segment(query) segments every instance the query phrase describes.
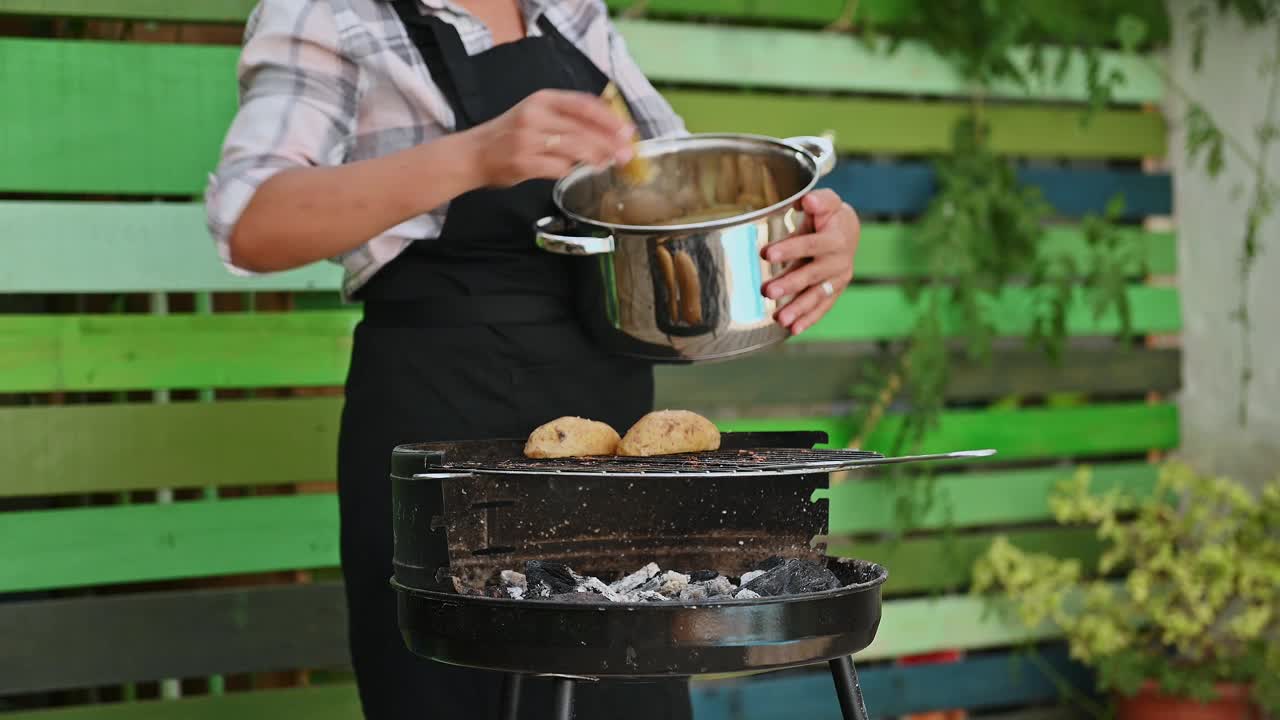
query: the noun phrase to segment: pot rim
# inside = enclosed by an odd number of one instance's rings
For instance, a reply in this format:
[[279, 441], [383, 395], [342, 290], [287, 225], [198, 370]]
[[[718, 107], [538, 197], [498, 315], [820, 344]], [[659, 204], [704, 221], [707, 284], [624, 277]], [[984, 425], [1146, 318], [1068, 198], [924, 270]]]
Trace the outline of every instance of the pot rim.
[[803, 188], [790, 196], [762, 209], [720, 219], [694, 223], [663, 225], [632, 225], [608, 222], [584, 216], [565, 209], [562, 201], [568, 185], [598, 171], [588, 166], [579, 166], [555, 183], [553, 190], [553, 200], [559, 213], [575, 223], [616, 232], [639, 234], [669, 234], [694, 231], [714, 230], [752, 221], [775, 214], [780, 210], [789, 209], [814, 188], [821, 177], [818, 159], [808, 150], [800, 145], [769, 136], [740, 133], [693, 133], [683, 135], [648, 139], [638, 143], [638, 151], [703, 140], [728, 140], [753, 142], [793, 152], [809, 173], [810, 179]]

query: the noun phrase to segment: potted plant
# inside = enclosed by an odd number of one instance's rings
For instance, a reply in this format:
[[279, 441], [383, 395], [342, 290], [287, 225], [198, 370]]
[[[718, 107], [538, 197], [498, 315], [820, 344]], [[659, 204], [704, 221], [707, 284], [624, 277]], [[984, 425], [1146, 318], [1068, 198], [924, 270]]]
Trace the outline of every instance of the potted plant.
[[974, 567], [974, 593], [1007, 595], [1011, 609], [1028, 628], [1055, 623], [1065, 636], [1072, 657], [1095, 670], [1100, 689], [1112, 692], [1119, 720], [1263, 718], [1265, 712], [1280, 715], [1280, 480], [1254, 490], [1226, 478], [1202, 475], [1183, 463], [1163, 464], [1154, 492], [1139, 498], [1113, 490], [1098, 492], [1091, 487], [1091, 473], [1086, 468], [1058, 487], [1049, 502], [1059, 524], [1093, 524], [1104, 548], [1096, 567], [1088, 570], [1080, 560], [1025, 553], [1001, 536]]

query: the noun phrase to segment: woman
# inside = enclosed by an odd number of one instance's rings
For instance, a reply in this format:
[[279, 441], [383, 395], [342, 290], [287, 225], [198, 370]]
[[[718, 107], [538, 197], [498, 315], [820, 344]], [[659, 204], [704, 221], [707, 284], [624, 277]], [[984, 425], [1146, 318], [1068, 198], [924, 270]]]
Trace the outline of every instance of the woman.
[[[238, 273], [282, 271], [323, 259], [337, 259], [345, 268], [344, 296], [364, 302], [364, 316], [355, 333], [342, 420], [338, 461], [342, 560], [348, 602], [351, 651], [364, 712], [367, 718], [496, 718], [499, 677], [423, 661], [407, 652], [398, 633], [391, 575], [389, 457], [395, 444], [421, 441], [518, 436], [561, 414], [593, 417], [623, 430], [652, 407], [653, 381], [649, 365], [606, 355], [589, 342], [567, 308], [572, 289], [564, 259], [535, 249], [530, 224], [551, 211], [550, 186], [578, 163], [606, 166], [630, 158], [630, 139], [685, 132], [682, 123], [639, 71], [610, 25], [602, 0], [261, 0], [250, 21], [240, 65], [242, 101], [207, 194], [209, 225], [225, 264]], [[799, 295], [776, 319], [798, 334], [824, 314], [850, 279], [859, 226], [854, 211], [827, 190], [805, 197], [810, 228], [765, 250], [772, 261], [808, 260], [761, 290], [770, 296]], [[691, 716], [683, 683], [581, 689], [577, 718], [678, 718]], [[610, 78], [620, 88], [638, 123], [635, 128], [616, 118], [598, 96]], [[547, 690], [532, 682], [523, 695], [526, 716], [541, 717], [551, 706]]]

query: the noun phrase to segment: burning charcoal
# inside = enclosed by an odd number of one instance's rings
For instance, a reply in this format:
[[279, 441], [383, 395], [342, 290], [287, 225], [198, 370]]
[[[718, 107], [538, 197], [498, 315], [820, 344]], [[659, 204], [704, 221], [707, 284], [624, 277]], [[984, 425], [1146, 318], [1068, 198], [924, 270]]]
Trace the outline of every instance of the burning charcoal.
[[706, 588], [709, 597], [716, 597], [726, 595], [731, 595], [737, 592], [738, 588], [724, 576], [718, 576], [711, 580], [700, 584]]
[[740, 600], [753, 599], [758, 599], [762, 597], [760, 594], [748, 589], [742, 589], [736, 593], [735, 598]]
[[604, 582], [595, 577], [587, 578], [582, 588], [590, 592], [597, 593], [604, 596], [608, 600], [612, 602], [622, 602], [624, 596], [611, 590]]
[[523, 589], [527, 588], [527, 580], [525, 575], [516, 571], [508, 570], [503, 570], [500, 574], [501, 581], [508, 587], [517, 587]]
[[572, 603], [585, 604], [599, 604], [602, 600], [601, 596], [594, 593], [586, 592], [567, 592], [565, 593], [553, 594], [545, 599], [552, 601]]
[[527, 561], [525, 565], [525, 575], [528, 588], [534, 588], [540, 585], [545, 585], [550, 595], [562, 594], [573, 591], [578, 584], [576, 577], [566, 564], [542, 561]]
[[507, 587], [507, 594], [513, 599], [519, 600], [524, 598], [525, 594], [525, 588], [513, 585]]
[[757, 566], [758, 570], [769, 571], [787, 561], [784, 558], [775, 555], [768, 558]]
[[610, 585], [610, 589], [615, 592], [624, 595], [637, 589], [659, 573], [660, 567], [655, 563], [649, 563], [640, 570]]
[[824, 591], [840, 587], [840, 581], [825, 567], [812, 562], [798, 559], [793, 559], [776, 566], [770, 571], [743, 586], [765, 597]]
[[678, 597], [681, 591], [690, 584], [691, 576], [682, 574], [674, 571], [669, 571], [660, 576], [661, 582], [660, 586], [656, 589], [657, 593], [668, 598], [674, 597]]
[[740, 579], [740, 584], [745, 587], [748, 584], [757, 578], [764, 575], [767, 571], [763, 570], [757, 570], [744, 573]]
[[694, 571], [688, 575], [689, 581], [694, 583], [707, 581], [715, 579], [719, 574], [718, 572], [711, 570], [703, 570], [699, 571]]

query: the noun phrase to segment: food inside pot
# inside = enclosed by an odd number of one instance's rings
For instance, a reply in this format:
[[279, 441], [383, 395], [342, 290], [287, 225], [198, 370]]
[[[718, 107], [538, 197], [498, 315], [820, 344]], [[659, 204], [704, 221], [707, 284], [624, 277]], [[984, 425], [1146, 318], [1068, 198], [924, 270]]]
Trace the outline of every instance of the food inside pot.
[[688, 157], [666, 156], [647, 164], [643, 181], [637, 181], [637, 171], [625, 167], [617, 169], [610, 175], [612, 181], [599, 197], [598, 207], [588, 212], [604, 222], [629, 225], [664, 226], [702, 223], [734, 217], [772, 206], [782, 198], [774, 170], [765, 156], [742, 152], [703, 152]]

